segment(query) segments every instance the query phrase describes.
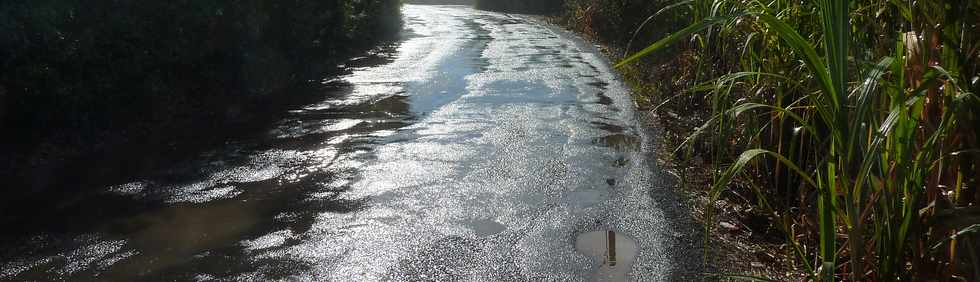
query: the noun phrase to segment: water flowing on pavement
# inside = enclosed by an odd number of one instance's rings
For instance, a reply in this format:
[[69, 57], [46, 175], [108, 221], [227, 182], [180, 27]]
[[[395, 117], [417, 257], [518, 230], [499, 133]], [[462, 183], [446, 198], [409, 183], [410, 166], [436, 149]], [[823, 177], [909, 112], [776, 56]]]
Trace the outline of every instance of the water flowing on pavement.
[[[678, 232], [652, 194], [670, 193], [654, 171], [651, 136], [644, 131], [628, 92], [592, 46], [563, 30], [526, 17], [478, 11], [466, 7], [405, 5], [403, 38], [388, 51], [350, 61], [351, 73], [324, 81], [324, 101], [294, 109], [270, 129], [211, 151], [167, 169], [102, 189], [92, 207], [110, 202], [152, 206], [29, 236], [8, 246], [0, 255], [0, 280], [132, 280], [201, 281], [219, 280], [356, 281], [573, 281], [603, 279], [599, 275], [617, 267], [629, 280], [656, 281], [676, 279], [684, 257], [697, 257], [700, 253], [676, 253]], [[611, 266], [607, 244], [616, 244]]]

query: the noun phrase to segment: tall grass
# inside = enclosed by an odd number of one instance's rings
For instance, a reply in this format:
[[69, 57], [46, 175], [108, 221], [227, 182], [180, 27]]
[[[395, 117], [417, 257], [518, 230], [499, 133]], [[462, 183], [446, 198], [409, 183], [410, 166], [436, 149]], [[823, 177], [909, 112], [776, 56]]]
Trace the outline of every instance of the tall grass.
[[916, 2], [872, 0], [849, 1], [839, 0], [798, 1], [694, 0], [667, 8], [689, 10], [693, 23], [623, 60], [618, 66], [629, 64], [681, 41], [691, 41], [699, 55], [698, 81], [688, 89], [687, 95], [699, 95], [710, 101], [712, 118], [689, 137], [679, 150], [710, 135], [716, 159], [732, 158], [732, 164], [718, 167], [710, 195], [713, 203], [736, 179], [747, 179], [760, 200], [756, 204], [768, 211], [786, 237], [801, 265], [817, 280], [887, 281], [904, 280], [980, 280], [978, 250], [980, 211], [978, 148], [980, 104], [976, 94], [978, 90], [978, 1], [936, 1]]

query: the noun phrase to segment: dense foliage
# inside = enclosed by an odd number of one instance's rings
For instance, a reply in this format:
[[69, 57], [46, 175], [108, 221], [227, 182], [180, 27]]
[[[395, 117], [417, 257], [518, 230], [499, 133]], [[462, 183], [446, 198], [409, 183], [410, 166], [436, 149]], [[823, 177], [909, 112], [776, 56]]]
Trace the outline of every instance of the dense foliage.
[[670, 4], [669, 1], [628, 0], [622, 1], [602, 0], [598, 1], [588, 0], [566, 0], [566, 8], [562, 15], [563, 20], [575, 29], [599, 40], [617, 47], [631, 49], [637, 47], [645, 47], [640, 44], [630, 44], [635, 39], [639, 39], [644, 42], [664, 35], [668, 32], [672, 32], [687, 20], [684, 11], [675, 10], [668, 13], [656, 13], [662, 8]]
[[[773, 224], [782, 231], [800, 265], [818, 280], [907, 280], [974, 281], [980, 277], [980, 205], [980, 101], [976, 94], [980, 87], [980, 41], [977, 36], [980, 7], [976, 1], [931, 1], [912, 3], [899, 1], [832, 0], [793, 2], [779, 1], [701, 0], [648, 4], [659, 11], [689, 15], [687, 27], [677, 28], [675, 33], [644, 39], [657, 41], [624, 62], [633, 62], [651, 54], [676, 66], [668, 76], [684, 85], [679, 93], [661, 92], [658, 101], [700, 106], [709, 117], [677, 150], [715, 166], [712, 199], [733, 188], [755, 192], [754, 203], [774, 220]], [[580, 25], [597, 26], [586, 22], [600, 10], [621, 5], [622, 1], [577, 1], [570, 10]], [[642, 25], [633, 20], [621, 25], [620, 32]], [[682, 55], [663, 58], [663, 52]], [[661, 25], [655, 17], [650, 25]]]
[[[0, 130], [5, 131], [5, 142], [20, 144], [16, 153], [34, 155], [36, 143], [52, 144], [56, 147], [85, 147], [108, 136], [121, 134], [140, 135], [146, 131], [167, 130], [156, 126], [182, 121], [187, 125], [198, 123], [218, 123], [242, 116], [242, 107], [276, 99], [290, 83], [316, 78], [356, 51], [369, 48], [378, 41], [396, 34], [400, 29], [400, 0], [190, 0], [168, 1], [140, 0], [16, 0], [0, 2], [0, 87]], [[28, 166], [23, 162], [13, 161], [15, 166]], [[0, 157], [9, 157], [10, 152], [3, 152]]]
[[304, 78], [339, 60], [341, 54], [369, 45], [380, 37], [390, 35], [397, 31], [400, 19], [397, 0], [353, 1], [315, 1], [223, 0], [185, 1], [39, 0], [35, 1], [4, 1], [0, 6], [0, 68], [0, 91], [3, 95], [2, 122], [5, 128], [15, 127], [41, 135], [45, 129], [73, 128], [80, 129], [114, 127], [121, 117], [144, 117], [156, 120], [167, 120], [190, 109], [206, 111], [228, 97], [247, 98], [272, 94], [292, 77]]

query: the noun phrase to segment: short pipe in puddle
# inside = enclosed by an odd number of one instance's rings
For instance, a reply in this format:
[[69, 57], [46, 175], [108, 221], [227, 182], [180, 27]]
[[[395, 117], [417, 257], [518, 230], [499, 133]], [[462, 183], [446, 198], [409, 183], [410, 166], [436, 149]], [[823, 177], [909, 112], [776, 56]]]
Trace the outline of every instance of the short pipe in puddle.
[[616, 233], [613, 231], [607, 231], [607, 252], [608, 252], [607, 256], [608, 264], [612, 267], [616, 266], [616, 239], [615, 241]]
[[596, 271], [593, 277], [593, 281], [625, 281], [638, 252], [638, 248], [634, 240], [616, 232], [612, 231], [595, 231], [579, 235], [576, 241], [576, 250], [584, 254], [601, 260], [602, 262]]

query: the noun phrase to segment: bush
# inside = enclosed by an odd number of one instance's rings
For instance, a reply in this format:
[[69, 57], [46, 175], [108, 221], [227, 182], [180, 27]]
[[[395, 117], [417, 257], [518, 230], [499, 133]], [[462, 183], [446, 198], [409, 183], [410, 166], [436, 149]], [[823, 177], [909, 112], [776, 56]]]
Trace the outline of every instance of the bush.
[[[0, 7], [0, 64], [5, 71], [0, 76], [0, 88], [5, 90], [1, 124], [6, 128], [15, 128], [37, 134], [62, 128], [91, 129], [116, 127], [121, 117], [135, 117], [150, 113], [148, 119], [167, 120], [189, 109], [206, 110], [227, 97], [268, 96], [292, 77], [307, 78], [340, 59], [339, 55], [354, 49], [363, 48], [381, 37], [393, 34], [398, 29], [398, 0], [355, 1], [189, 0], [178, 1], [40, 0], [36, 1], [5, 1]], [[321, 60], [324, 64], [307, 64]]]
[[[63, 162], [40, 159], [68, 159], [92, 152], [108, 139], [118, 143], [141, 138], [166, 145], [167, 140], [150, 140], [156, 138], [181, 138], [167, 132], [186, 133], [231, 122], [244, 122], [249, 108], [272, 108], [265, 102], [284, 100], [285, 88], [298, 82], [318, 79], [348, 57], [396, 34], [400, 29], [400, 0], [186, 0], [164, 1], [142, 0], [15, 0], [0, 2], [0, 91], [0, 129], [7, 133], [5, 151], [0, 151], [0, 171], [18, 176], [13, 170], [29, 170], [46, 162]], [[59, 179], [57, 175], [45, 174], [45, 178]]]

